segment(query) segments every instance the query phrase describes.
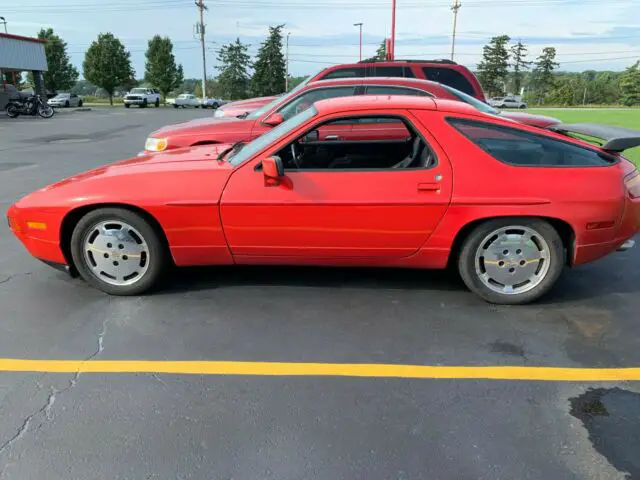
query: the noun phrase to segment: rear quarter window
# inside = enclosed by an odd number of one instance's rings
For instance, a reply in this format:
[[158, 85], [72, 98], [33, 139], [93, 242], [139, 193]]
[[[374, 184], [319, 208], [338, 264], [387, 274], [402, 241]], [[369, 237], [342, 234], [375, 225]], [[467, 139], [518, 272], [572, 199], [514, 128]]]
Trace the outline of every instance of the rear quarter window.
[[607, 154], [551, 138], [511, 128], [463, 119], [450, 118], [446, 121], [476, 145], [494, 158], [509, 165], [522, 166], [577, 167], [604, 166], [617, 162], [616, 158]]
[[457, 71], [449, 68], [433, 67], [423, 67], [423, 72], [428, 80], [448, 85], [469, 95], [476, 96], [476, 92], [470, 82], [466, 79], [464, 75]]

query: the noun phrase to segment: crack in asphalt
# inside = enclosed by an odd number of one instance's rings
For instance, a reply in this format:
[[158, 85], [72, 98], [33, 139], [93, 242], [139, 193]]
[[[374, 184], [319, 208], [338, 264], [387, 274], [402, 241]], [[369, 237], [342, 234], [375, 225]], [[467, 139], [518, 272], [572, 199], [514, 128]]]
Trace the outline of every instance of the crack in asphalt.
[[23, 273], [19, 273], [11, 275], [2, 280], [0, 280], [0, 285], [3, 284], [7, 283], [15, 278], [22, 276], [26, 276], [31, 275], [32, 272], [25, 272]]
[[[104, 351], [104, 338], [107, 332], [107, 327], [110, 317], [106, 317], [102, 323], [102, 329], [97, 338], [97, 349], [90, 355], [83, 360], [78, 369], [69, 382], [68, 386], [60, 390], [51, 386], [51, 392], [48, 396], [44, 405], [33, 413], [27, 416], [15, 435], [5, 442], [0, 447], [0, 456], [17, 442], [22, 439], [29, 430], [32, 420], [43, 413], [46, 421], [53, 421], [53, 416], [52, 409], [58, 397], [75, 387], [81, 374], [82, 366], [87, 362], [91, 360]], [[19, 274], [8, 277], [8, 279], [0, 283], [4, 283]], [[0, 478], [2, 472], [0, 470]]]

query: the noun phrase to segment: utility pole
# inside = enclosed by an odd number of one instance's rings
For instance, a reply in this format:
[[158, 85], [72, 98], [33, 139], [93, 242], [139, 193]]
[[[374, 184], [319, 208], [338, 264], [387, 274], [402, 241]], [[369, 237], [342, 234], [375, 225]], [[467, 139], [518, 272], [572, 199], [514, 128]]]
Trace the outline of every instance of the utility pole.
[[387, 52], [387, 55], [392, 62], [395, 58], [395, 26], [396, 20], [395, 22], [396, 10], [396, 0], [392, 0], [392, 15], [391, 34], [391, 38], [389, 44], [390, 48], [390, 52]]
[[451, 9], [454, 13], [453, 28], [452, 40], [451, 51], [451, 60], [454, 61], [455, 49], [456, 30], [457, 26], [457, 21], [458, 11], [461, 6], [460, 0], [453, 0], [452, 4]]
[[206, 99], [206, 59], [205, 36], [205, 28], [203, 14], [204, 16], [204, 11], [208, 11], [208, 7], [205, 5], [204, 0], [196, 0], [195, 3], [199, 10], [200, 21], [197, 27], [197, 31], [199, 32], [202, 51], [202, 65], [203, 69], [202, 88], [202, 99], [204, 103]]
[[360, 27], [359, 28], [359, 45], [360, 47], [359, 52], [359, 61], [362, 61], [362, 31], [363, 23], [361, 22], [359, 23], [355, 23], [352, 25]]
[[6, 17], [0, 16], [0, 23], [3, 23], [4, 25], [5, 34], [9, 33], [8, 32], [7, 29], [7, 22], [5, 18]]
[[285, 85], [285, 92], [288, 92], [289, 88], [289, 38], [291, 34], [290, 32], [287, 33], [286, 42], [286, 64]]

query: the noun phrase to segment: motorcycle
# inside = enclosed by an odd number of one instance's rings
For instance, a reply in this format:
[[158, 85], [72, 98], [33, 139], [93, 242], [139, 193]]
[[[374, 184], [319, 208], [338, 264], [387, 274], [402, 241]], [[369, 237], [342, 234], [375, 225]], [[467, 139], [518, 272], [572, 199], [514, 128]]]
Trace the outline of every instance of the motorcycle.
[[20, 100], [11, 100], [6, 107], [7, 115], [11, 118], [15, 118], [22, 114], [23, 115], [28, 115], [35, 116], [36, 114], [43, 118], [51, 118], [54, 114], [54, 109], [48, 103], [44, 101], [40, 95], [33, 95]]

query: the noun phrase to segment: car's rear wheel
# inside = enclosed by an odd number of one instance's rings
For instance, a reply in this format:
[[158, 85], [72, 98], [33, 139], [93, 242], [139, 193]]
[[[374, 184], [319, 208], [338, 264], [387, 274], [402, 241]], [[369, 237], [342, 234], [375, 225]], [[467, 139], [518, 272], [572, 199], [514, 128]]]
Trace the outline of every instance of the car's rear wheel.
[[160, 104], [160, 103], [159, 99], [156, 99], [154, 104], [156, 108], [158, 108]]
[[130, 104], [126, 103], [124, 104], [125, 108], [130, 108]]
[[145, 292], [157, 285], [169, 264], [167, 249], [160, 235], [147, 220], [140, 215], [125, 209], [105, 208], [91, 211], [79, 221], [73, 232], [71, 242], [71, 251], [74, 263], [81, 276], [90, 284], [111, 295], [137, 295]]
[[84, 101], [80, 100], [78, 102], [78, 107], [82, 107], [83, 106], [83, 102]]
[[69, 108], [70, 106], [70, 102], [67, 100], [65, 103], [65, 108]]
[[463, 243], [458, 260], [458, 269], [463, 280], [469, 289], [488, 302], [500, 304], [522, 304], [531, 302], [543, 295], [555, 284], [564, 269], [564, 246], [558, 233], [548, 222], [538, 219], [522, 218], [508, 219], [492, 219], [481, 224], [473, 230]]

